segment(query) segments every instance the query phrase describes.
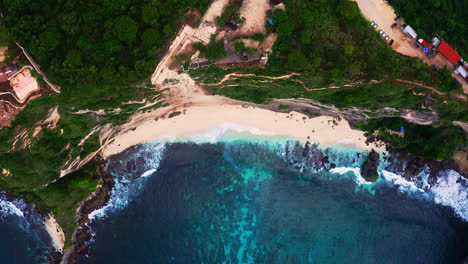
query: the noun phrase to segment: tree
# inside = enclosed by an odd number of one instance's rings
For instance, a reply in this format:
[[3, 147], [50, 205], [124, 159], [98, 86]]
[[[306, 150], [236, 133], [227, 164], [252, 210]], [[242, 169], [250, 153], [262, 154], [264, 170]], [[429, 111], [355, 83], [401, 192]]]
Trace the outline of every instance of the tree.
[[142, 18], [145, 23], [151, 25], [155, 25], [158, 20], [159, 16], [159, 12], [157, 6], [150, 4], [145, 4], [142, 8]]
[[144, 47], [151, 47], [155, 45], [160, 41], [161, 37], [159, 31], [151, 28], [150, 29], [146, 29], [143, 33], [141, 37], [142, 43]]
[[349, 0], [343, 0], [339, 3], [338, 7], [338, 11], [341, 17], [342, 18], [346, 20], [351, 20], [355, 18], [359, 14], [359, 10], [357, 5], [356, 2], [353, 2]]
[[294, 22], [291, 20], [286, 12], [280, 9], [276, 9], [273, 14], [272, 19], [276, 26], [278, 34], [279, 34], [283, 37], [287, 37], [291, 35], [294, 29]]
[[240, 53], [244, 51], [246, 48], [244, 42], [240, 41], [236, 41], [235, 43], [234, 41], [234, 49], [236, 53]]
[[351, 56], [353, 54], [354, 50], [354, 48], [352, 44], [345, 44], [343, 47], [344, 51], [344, 55], [349, 56]]
[[180, 64], [183, 64], [188, 58], [187, 54], [183, 53], [179, 53], [181, 54], [178, 54], [174, 56], [173, 55], [173, 59], [176, 63]]
[[293, 49], [288, 55], [287, 67], [296, 70], [306, 70], [304, 71], [312, 70], [312, 66], [309, 62], [304, 54], [300, 51], [296, 49]]
[[122, 41], [131, 42], [135, 40], [136, 39], [136, 35], [138, 28], [136, 22], [129, 17], [127, 16], [122, 16], [118, 18], [117, 18], [114, 24], [114, 33], [118, 39]]
[[226, 52], [224, 48], [224, 44], [222, 40], [221, 40], [217, 42], [210, 42], [206, 47], [206, 58], [210, 60], [210, 61], [214, 61], [223, 57], [226, 56]]

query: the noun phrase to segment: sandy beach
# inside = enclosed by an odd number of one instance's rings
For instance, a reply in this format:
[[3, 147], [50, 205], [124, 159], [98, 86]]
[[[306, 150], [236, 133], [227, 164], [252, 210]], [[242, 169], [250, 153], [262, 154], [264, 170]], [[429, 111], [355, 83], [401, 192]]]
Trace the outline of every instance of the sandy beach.
[[[154, 141], [166, 137], [176, 138], [180, 137], [206, 133], [227, 126], [242, 127], [249, 131], [267, 135], [284, 136], [303, 142], [307, 141], [324, 145], [341, 145], [363, 149], [369, 151], [373, 149], [379, 152], [383, 152], [385, 147], [379, 147], [374, 144], [365, 144], [366, 138], [363, 131], [351, 129], [347, 120], [324, 116], [311, 118], [298, 112], [283, 113], [267, 110], [250, 103], [242, 102], [221, 96], [210, 95], [186, 73], [179, 73], [170, 67], [173, 55], [177, 53], [182, 46], [189, 45], [193, 32], [185, 27], [172, 43], [166, 55], [156, 68], [151, 79], [156, 89], [165, 90], [165, 96], [164, 101], [171, 106], [144, 113], [140, 112], [135, 114], [126, 124], [101, 133], [102, 148], [101, 153], [104, 158], [117, 154], [134, 145], [141, 143]], [[228, 2], [219, 0], [213, 3], [202, 20], [213, 22], [213, 13], [219, 13]], [[264, 0], [251, 0], [248, 5], [262, 6], [266, 4]], [[172, 80], [169, 84], [166, 80]]]
[[[252, 106], [216, 104], [212, 105], [203, 105], [174, 109], [170, 113], [159, 110], [160, 114], [154, 113], [155, 117], [116, 135], [113, 141], [103, 149], [103, 156], [107, 157], [121, 152], [129, 147], [140, 143], [149, 142], [168, 137], [177, 137], [208, 133], [214, 129], [222, 127], [241, 127], [254, 134], [285, 136], [304, 142], [308, 141], [325, 145], [340, 145], [369, 150], [374, 149], [380, 152], [384, 151], [384, 147], [379, 147], [374, 144], [365, 144], [366, 138], [363, 131], [355, 130], [351, 128], [346, 120], [325, 116], [311, 118], [298, 112], [284, 113], [276, 112]], [[208, 136], [206, 142], [210, 141]]]
[[59, 225], [56, 220], [51, 213], [44, 219], [45, 226], [47, 231], [51, 237], [53, 245], [56, 249], [58, 251], [63, 253], [64, 246], [65, 240], [65, 235], [62, 229]]

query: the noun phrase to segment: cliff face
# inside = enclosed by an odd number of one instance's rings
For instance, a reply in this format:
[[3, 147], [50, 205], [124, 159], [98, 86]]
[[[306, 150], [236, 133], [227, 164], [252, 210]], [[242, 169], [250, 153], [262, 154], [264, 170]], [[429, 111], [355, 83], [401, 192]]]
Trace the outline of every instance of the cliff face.
[[63, 259], [60, 263], [68, 264], [68, 263], [72, 264], [79, 263], [79, 257], [87, 253], [88, 248], [85, 242], [89, 241], [92, 237], [91, 231], [87, 224], [89, 221], [88, 215], [92, 212], [104, 206], [109, 199], [111, 191], [114, 185], [114, 178], [106, 172], [106, 161], [99, 157], [98, 156], [97, 161], [96, 173], [98, 178], [98, 185], [96, 191], [81, 204], [78, 208], [76, 218], [78, 226], [73, 235], [73, 244], [65, 251]]

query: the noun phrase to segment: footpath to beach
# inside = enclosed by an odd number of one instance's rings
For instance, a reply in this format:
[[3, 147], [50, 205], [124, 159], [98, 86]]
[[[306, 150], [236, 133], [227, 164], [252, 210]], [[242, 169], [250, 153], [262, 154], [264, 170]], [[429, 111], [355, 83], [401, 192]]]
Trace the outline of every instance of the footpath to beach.
[[[243, 127], [248, 131], [256, 131], [263, 134], [290, 137], [305, 143], [306, 141], [328, 145], [343, 145], [368, 150], [385, 151], [381, 143], [372, 143], [366, 144], [366, 138], [363, 131], [352, 129], [345, 119], [323, 116], [311, 118], [297, 112], [283, 113], [263, 109], [254, 105], [221, 96], [208, 95], [203, 88], [199, 85], [186, 73], [180, 73], [170, 68], [174, 54], [183, 47], [194, 42], [192, 35], [198, 30], [189, 28], [186, 24], [182, 29], [157, 67], [151, 78], [153, 86], [161, 90], [166, 89], [166, 96], [165, 100], [170, 106], [154, 110], [148, 113], [140, 113], [133, 116], [128, 123], [117, 128], [111, 139], [107, 138], [100, 140], [107, 142], [102, 148], [102, 153], [105, 158], [118, 153], [131, 146], [141, 143], [154, 141], [166, 137], [177, 137], [210, 131], [228, 124]], [[228, 2], [224, 0], [216, 0], [211, 6], [201, 21], [213, 21], [213, 9], [219, 11], [224, 9]], [[259, 6], [263, 6], [264, 0], [250, 0], [249, 5], [256, 5], [252, 2], [258, 1]]]

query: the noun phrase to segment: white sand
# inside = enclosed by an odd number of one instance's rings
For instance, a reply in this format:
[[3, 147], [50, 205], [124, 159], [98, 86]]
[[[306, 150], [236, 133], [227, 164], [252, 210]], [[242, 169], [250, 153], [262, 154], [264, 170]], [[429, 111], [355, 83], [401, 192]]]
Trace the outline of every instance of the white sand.
[[65, 241], [65, 235], [62, 229], [59, 225], [51, 213], [45, 219], [45, 223], [46, 229], [50, 236], [51, 236], [53, 245], [56, 249], [58, 251], [63, 252], [64, 245]]
[[[169, 89], [164, 100], [171, 106], [154, 110], [148, 113], [136, 113], [127, 124], [107, 129], [105, 133], [100, 133], [102, 154], [105, 158], [123, 151], [129, 147], [140, 143], [149, 142], [168, 137], [181, 137], [212, 132], [216, 128], [229, 126], [234, 127], [242, 127], [249, 131], [254, 131], [269, 135], [286, 136], [304, 142], [308, 141], [327, 145], [343, 145], [368, 150], [374, 149], [381, 152], [385, 149], [372, 144], [366, 145], [364, 132], [351, 129], [346, 120], [334, 121], [332, 117], [323, 116], [310, 119], [305, 115], [298, 113], [279, 113], [252, 106], [246, 107], [246, 103], [221, 96], [207, 95], [202, 87], [198, 84], [186, 73], [178, 74], [176, 70], [169, 68], [169, 61], [172, 55], [177, 53], [180, 48], [190, 41], [193, 29], [188, 30], [185, 25], [176, 39], [171, 45], [168, 52], [158, 65], [152, 76], [152, 84], [159, 89]], [[224, 0], [216, 0], [211, 6], [202, 21], [213, 21], [220, 13], [228, 2]], [[259, 5], [264, 6], [267, 1], [263, 0], [253, 0], [243, 5]], [[180, 111], [184, 113], [171, 118], [166, 116], [173, 111]], [[164, 84], [166, 79], [176, 80], [175, 84]], [[275, 78], [274, 79], [290, 78], [289, 75]], [[270, 44], [274, 44], [274, 37]], [[230, 78], [230, 74], [224, 78]]]
[[[152, 118], [136, 126], [134, 130], [128, 130], [116, 136], [114, 141], [104, 148], [103, 155], [107, 157], [121, 152], [130, 146], [145, 142], [149, 142], [166, 137], [178, 137], [208, 132], [214, 128], [229, 124], [258, 130], [267, 135], [287, 136], [303, 142], [307, 141], [320, 143], [326, 145], [343, 145], [368, 150], [374, 149], [379, 152], [383, 151], [384, 147], [378, 147], [373, 144], [367, 145], [364, 132], [351, 129], [347, 121], [343, 120], [339, 121], [335, 119], [338, 125], [334, 125], [332, 117], [324, 116], [309, 119], [306, 115], [295, 112], [288, 114], [275, 112], [259, 108], [249, 107], [244, 107], [240, 105], [211, 105], [193, 106], [186, 109], [184, 113], [171, 118], [160, 118], [156, 121]], [[177, 109], [182, 112], [184, 109]]]

